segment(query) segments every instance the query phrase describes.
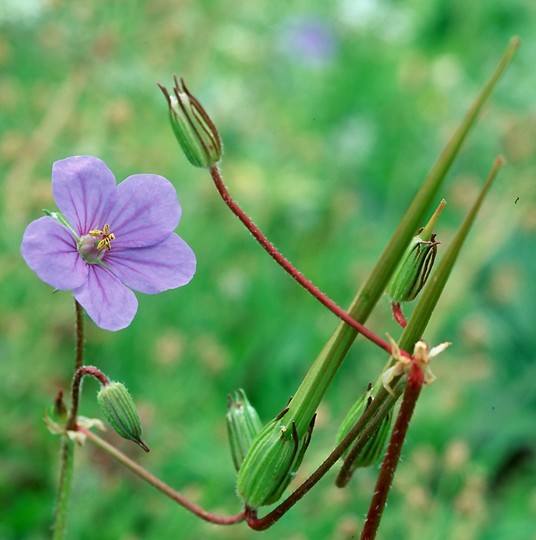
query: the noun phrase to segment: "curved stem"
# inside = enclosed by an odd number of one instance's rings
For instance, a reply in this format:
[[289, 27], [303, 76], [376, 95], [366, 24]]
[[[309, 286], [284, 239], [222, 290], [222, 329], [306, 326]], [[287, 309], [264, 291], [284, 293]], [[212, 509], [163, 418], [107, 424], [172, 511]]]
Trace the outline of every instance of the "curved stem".
[[[68, 505], [74, 468], [74, 444], [65, 434], [62, 438], [60, 458], [60, 474], [54, 514], [53, 535], [53, 540], [60, 540], [64, 537], [68, 511]], [[80, 304], [75, 299], [75, 334], [76, 338], [75, 351], [75, 375], [72, 386], [72, 403], [66, 425], [66, 430], [74, 429], [76, 423], [76, 419], [78, 407], [79, 393], [79, 382], [75, 392], [75, 386], [76, 372], [83, 366], [83, 351], [84, 337], [83, 310]]]
[[69, 414], [68, 420], [66, 426], [67, 431], [76, 429], [76, 421], [78, 414], [78, 410], [80, 398], [81, 383], [84, 376], [89, 375], [97, 379], [103, 386], [109, 384], [109, 379], [97, 368], [93, 366], [84, 366], [76, 369], [71, 386], [71, 401], [72, 405]]
[[245, 512], [229, 516], [222, 516], [211, 513], [198, 506], [179, 493], [121, 452], [94, 433], [82, 426], [77, 429], [86, 436], [90, 441], [110, 455], [129, 469], [140, 478], [148, 483], [189, 511], [206, 521], [216, 524], [223, 525], [230, 525], [241, 522], [245, 519]]
[[[339, 318], [366, 338], [390, 354], [391, 354], [391, 345], [361, 323], [356, 320], [327, 296], [298, 270], [291, 262], [282, 255], [233, 199], [224, 184], [219, 170], [217, 166], [211, 166], [210, 172], [215, 185], [220, 195], [229, 208], [241, 221], [270, 256], [295, 280], [313, 296]], [[411, 355], [405, 351], [401, 351], [401, 355], [409, 357], [410, 359]]]
[[407, 321], [402, 311], [401, 303], [397, 302], [391, 302], [392, 313], [395, 320], [403, 329], [407, 326]]

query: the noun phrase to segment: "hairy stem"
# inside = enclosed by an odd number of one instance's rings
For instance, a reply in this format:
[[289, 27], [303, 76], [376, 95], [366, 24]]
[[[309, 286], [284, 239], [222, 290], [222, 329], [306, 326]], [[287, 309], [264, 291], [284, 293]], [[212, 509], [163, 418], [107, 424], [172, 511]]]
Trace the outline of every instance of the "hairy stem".
[[[60, 540], [64, 537], [68, 512], [68, 506], [74, 467], [74, 445], [67, 435], [62, 436], [60, 455], [60, 474], [54, 515], [53, 530], [53, 540]], [[72, 385], [72, 398], [71, 407], [66, 424], [66, 430], [71, 430], [75, 428], [79, 397], [79, 387], [80, 383], [75, 384], [76, 378], [76, 373], [83, 367], [83, 353], [84, 335], [83, 310], [80, 304], [75, 300], [75, 374]]]
[[54, 514], [54, 520], [52, 528], [53, 534], [52, 536], [53, 540], [63, 540], [65, 533], [68, 510], [68, 506], [74, 467], [74, 444], [65, 434], [62, 438], [61, 449], [61, 461], [60, 476]]
[[374, 540], [377, 532], [400, 457], [402, 448], [416, 404], [423, 385], [423, 373], [414, 361], [408, 377], [401, 405], [386, 452], [381, 468], [361, 535], [361, 540]]
[[[359, 322], [327, 296], [307, 278], [287, 259], [283, 256], [233, 199], [224, 184], [219, 170], [216, 165], [210, 168], [211, 176], [220, 195], [229, 208], [241, 221], [270, 256], [295, 280], [322, 304], [339, 318], [366, 338], [390, 354], [391, 354], [391, 346], [388, 342], [377, 335], [363, 324]], [[411, 357], [408, 353], [402, 351], [403, 356]]]
[[82, 306], [75, 300], [75, 315], [76, 319], [75, 326], [76, 341], [75, 350], [75, 371], [80, 368], [83, 364], [84, 331], [84, 314]]
[[[83, 359], [84, 333], [83, 310], [79, 303], [75, 300], [76, 325], [75, 328], [76, 341], [75, 352], [75, 372], [71, 386], [71, 406], [66, 425], [67, 430], [75, 430], [80, 396], [80, 390], [81, 380], [84, 374], [83, 369], [84, 357]], [[91, 368], [97, 371], [97, 368]]]

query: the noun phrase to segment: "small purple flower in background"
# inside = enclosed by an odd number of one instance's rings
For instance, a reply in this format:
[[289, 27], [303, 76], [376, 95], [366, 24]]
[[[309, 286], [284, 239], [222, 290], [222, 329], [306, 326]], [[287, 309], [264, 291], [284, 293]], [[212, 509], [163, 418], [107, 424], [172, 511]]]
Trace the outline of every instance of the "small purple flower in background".
[[22, 255], [28, 265], [44, 282], [59, 290], [73, 290], [74, 296], [97, 325], [104, 329], [113, 331], [122, 329], [130, 324], [137, 310], [137, 299], [131, 289], [148, 294], [154, 294], [184, 285], [190, 281], [195, 273], [196, 261], [193, 251], [174, 231], [181, 217], [181, 209], [175, 189], [169, 181], [159, 175], [145, 174], [132, 175], [117, 185], [113, 174], [103, 161], [93, 156], [76, 156], [55, 162], [52, 171], [52, 192], [60, 213], [53, 212], [29, 224], [24, 234], [21, 249]]
[[301, 61], [314, 67], [320, 67], [330, 62], [334, 56], [336, 47], [335, 38], [333, 32], [329, 27], [322, 19], [310, 18], [300, 19], [289, 21], [282, 37], [282, 52], [286, 57], [290, 57]]

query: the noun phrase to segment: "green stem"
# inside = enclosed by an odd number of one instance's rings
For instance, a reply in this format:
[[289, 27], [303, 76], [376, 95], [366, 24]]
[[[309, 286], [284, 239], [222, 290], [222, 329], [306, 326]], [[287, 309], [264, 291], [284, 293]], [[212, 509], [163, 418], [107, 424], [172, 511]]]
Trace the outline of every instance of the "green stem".
[[62, 436], [61, 451], [61, 466], [58, 490], [57, 495], [54, 515], [53, 532], [53, 540], [62, 540], [65, 535], [66, 524], [68, 513], [68, 506], [74, 467], [74, 443], [69, 439], [67, 435]]
[[[74, 444], [66, 434], [62, 438], [60, 458], [60, 475], [54, 516], [53, 531], [53, 540], [59, 540], [64, 537], [68, 512], [68, 506], [74, 467]], [[75, 299], [75, 334], [76, 338], [75, 355], [75, 374], [72, 384], [72, 398], [71, 407], [66, 424], [66, 431], [73, 430], [76, 426], [76, 420], [78, 408], [79, 396], [80, 378], [77, 379], [77, 372], [83, 367], [83, 351], [84, 337], [83, 310], [79, 303]]]

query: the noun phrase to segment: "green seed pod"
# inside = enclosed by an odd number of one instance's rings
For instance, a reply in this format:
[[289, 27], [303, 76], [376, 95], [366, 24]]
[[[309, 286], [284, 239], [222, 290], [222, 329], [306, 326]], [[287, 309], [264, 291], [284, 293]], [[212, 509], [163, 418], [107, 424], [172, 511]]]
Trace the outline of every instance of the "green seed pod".
[[216, 127], [198, 100], [190, 93], [183, 80], [179, 80], [174, 76], [175, 85], [171, 95], [164, 86], [159, 85], [167, 100], [169, 107], [170, 122], [175, 135], [185, 155], [192, 165], [204, 168], [214, 166], [222, 157], [222, 144]]
[[112, 427], [120, 436], [137, 444], [147, 452], [150, 450], [141, 438], [142, 431], [141, 424], [133, 399], [124, 385], [118, 382], [111, 382], [102, 386], [97, 396], [97, 400], [101, 408], [106, 419]]
[[[337, 433], [336, 440], [337, 446], [343, 440], [373, 400], [373, 391], [372, 384], [369, 384], [366, 391], [354, 404], [351, 408], [342, 422]], [[347, 449], [343, 455], [343, 457], [347, 455], [349, 449]]]
[[382, 457], [387, 439], [392, 423], [392, 412], [390, 411], [383, 420], [377, 430], [372, 435], [365, 445], [356, 456], [352, 464], [352, 469], [368, 467], [377, 463]]
[[303, 436], [299, 436], [294, 423], [289, 426], [282, 420], [286, 411], [266, 425], [254, 440], [239, 470], [237, 482], [237, 493], [249, 507], [255, 508], [277, 502], [296, 473], [300, 465], [311, 438], [314, 419], [312, 420], [308, 430]]
[[231, 454], [236, 471], [238, 471], [249, 449], [254, 438], [258, 435], [262, 428], [262, 424], [256, 411], [251, 405], [243, 389], [238, 389], [233, 396], [228, 395], [228, 404], [226, 417], [228, 437], [231, 449]]
[[418, 234], [412, 240], [401, 260], [385, 291], [394, 303], [413, 301], [426, 282], [430, 273], [436, 257], [438, 242], [435, 241], [435, 235], [432, 235], [431, 241], [423, 241]]
[[[389, 413], [358, 454], [355, 459], [352, 465], [353, 469], [360, 467], [367, 467], [377, 462], [382, 455], [386, 440], [391, 424], [392, 415]], [[373, 398], [373, 389], [370, 383], [366, 392], [352, 407], [343, 421], [338, 431], [336, 440], [338, 445], [346, 436], [372, 402]], [[343, 458], [349, 454], [351, 446], [344, 451]]]
[[443, 200], [434, 213], [425, 227], [420, 229], [411, 241], [408, 247], [403, 255], [399, 264], [387, 286], [386, 292], [393, 303], [407, 302], [414, 300], [426, 282], [429, 276], [434, 263], [437, 252], [437, 247], [439, 243], [435, 240], [436, 236], [432, 231], [443, 208], [447, 203]]

